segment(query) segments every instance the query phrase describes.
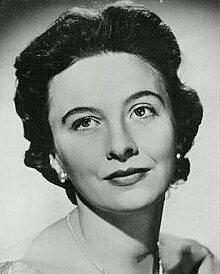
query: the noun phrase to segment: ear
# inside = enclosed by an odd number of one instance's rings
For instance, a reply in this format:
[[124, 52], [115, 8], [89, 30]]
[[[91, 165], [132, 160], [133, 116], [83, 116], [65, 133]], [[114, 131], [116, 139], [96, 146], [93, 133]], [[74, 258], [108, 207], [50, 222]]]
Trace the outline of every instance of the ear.
[[64, 172], [64, 170], [62, 166], [61, 162], [57, 153], [53, 154], [51, 154], [49, 155], [50, 163], [51, 167], [56, 170], [57, 174], [62, 173], [60, 172]]

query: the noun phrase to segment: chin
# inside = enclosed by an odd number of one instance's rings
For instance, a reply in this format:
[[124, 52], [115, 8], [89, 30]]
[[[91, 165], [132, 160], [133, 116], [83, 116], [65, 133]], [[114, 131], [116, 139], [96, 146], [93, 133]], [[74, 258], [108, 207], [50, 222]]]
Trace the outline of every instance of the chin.
[[[98, 191], [91, 191], [85, 195], [81, 196], [81, 200], [91, 208], [91, 209], [105, 211], [123, 213], [139, 212], [158, 205], [163, 205], [165, 193], [167, 189], [167, 185], [166, 181], [162, 180], [153, 180], [146, 179], [130, 186], [114, 186], [110, 184], [106, 185], [102, 184], [103, 187]], [[158, 184], [158, 181], [162, 183]]]
[[129, 213], [140, 212], [144, 210], [146, 210], [155, 206], [162, 205], [164, 201], [164, 192], [156, 194], [156, 192], [153, 196], [153, 193], [148, 192], [141, 190], [143, 191], [133, 191], [128, 193], [124, 193], [116, 197], [111, 197], [113, 198], [109, 199], [109, 202], [104, 205], [98, 205], [99, 208], [103, 208], [104, 210], [113, 212], [118, 213]]

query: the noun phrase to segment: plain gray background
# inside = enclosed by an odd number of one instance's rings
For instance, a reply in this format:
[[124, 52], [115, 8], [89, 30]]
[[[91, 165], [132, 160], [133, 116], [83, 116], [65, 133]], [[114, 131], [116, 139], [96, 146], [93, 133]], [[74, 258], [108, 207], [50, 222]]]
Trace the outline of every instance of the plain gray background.
[[[197, 90], [204, 106], [204, 119], [194, 146], [189, 154], [192, 170], [188, 180], [185, 184], [170, 192], [170, 198], [166, 200], [162, 229], [165, 232], [195, 239], [205, 244], [220, 257], [219, 245], [220, 239], [219, 193], [219, 159], [220, 155], [219, 142], [220, 138], [219, 134], [220, 120], [219, 113], [220, 105], [219, 86], [220, 60], [219, 45], [220, 27], [219, 4], [214, 0], [197, 1], [175, 0], [137, 1], [144, 3], [161, 17], [173, 29], [183, 53], [183, 63], [180, 70], [180, 78]], [[13, 99], [15, 87], [15, 79], [13, 66], [15, 57], [34, 37], [42, 32], [63, 11], [76, 5], [86, 3], [86, 1], [67, 1], [9, 0], [0, 2], [0, 112], [0, 220], [0, 251], [37, 232], [67, 214], [72, 208], [63, 190], [47, 182], [42, 177], [37, 171], [25, 167], [23, 163], [23, 155], [28, 146], [28, 142], [23, 137], [22, 125], [14, 110]], [[96, 6], [107, 1], [96, 1]]]

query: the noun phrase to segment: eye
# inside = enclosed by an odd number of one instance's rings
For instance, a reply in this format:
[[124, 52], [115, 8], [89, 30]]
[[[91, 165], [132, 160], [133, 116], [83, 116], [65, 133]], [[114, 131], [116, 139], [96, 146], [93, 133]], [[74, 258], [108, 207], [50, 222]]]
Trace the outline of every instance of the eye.
[[96, 119], [92, 117], [83, 117], [78, 119], [72, 124], [71, 128], [75, 131], [85, 131], [94, 129], [100, 125], [100, 122]]
[[141, 119], [147, 118], [152, 116], [156, 115], [156, 111], [155, 108], [149, 105], [144, 105], [140, 106], [137, 106], [137, 107], [133, 109], [133, 111], [131, 115], [132, 118]]

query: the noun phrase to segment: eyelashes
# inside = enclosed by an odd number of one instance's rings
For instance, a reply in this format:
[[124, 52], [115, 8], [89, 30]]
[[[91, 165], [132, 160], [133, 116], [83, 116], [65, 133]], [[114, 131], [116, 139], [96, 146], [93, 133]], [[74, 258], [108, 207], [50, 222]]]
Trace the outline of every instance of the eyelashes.
[[83, 117], [78, 119], [74, 122], [73, 123], [71, 127], [74, 131], [85, 131], [94, 129], [99, 126], [100, 126], [101, 122], [96, 118], [91, 116], [85, 116], [87, 117]]
[[[152, 118], [158, 115], [156, 109], [150, 104], [145, 104], [147, 103], [143, 104], [137, 104], [132, 107], [129, 111], [130, 113], [129, 118], [133, 121], [141, 122], [146, 121], [150, 118]], [[99, 117], [91, 116], [86, 116], [78, 119], [72, 123], [71, 128], [72, 130], [80, 133], [81, 132], [87, 132], [95, 130], [101, 126], [102, 122], [102, 120], [105, 120]]]
[[156, 110], [152, 105], [146, 104], [139, 104], [134, 106], [133, 106], [131, 110], [132, 110], [130, 117], [134, 119], [146, 119], [150, 117], [154, 117], [153, 116], [157, 115], [157, 111]]

